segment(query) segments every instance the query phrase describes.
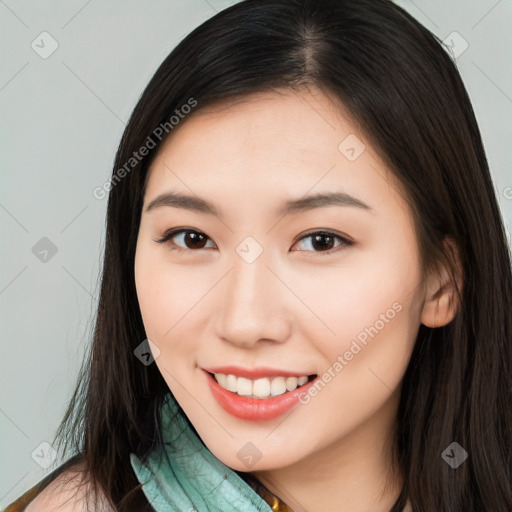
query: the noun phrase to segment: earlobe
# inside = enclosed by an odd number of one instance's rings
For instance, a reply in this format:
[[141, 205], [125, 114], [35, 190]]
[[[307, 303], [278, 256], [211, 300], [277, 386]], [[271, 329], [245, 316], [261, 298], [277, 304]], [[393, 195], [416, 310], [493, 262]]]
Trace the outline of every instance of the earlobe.
[[425, 290], [425, 300], [421, 317], [421, 321], [425, 326], [433, 328], [440, 327], [445, 325], [452, 321], [461, 305], [460, 300], [459, 293], [462, 294], [462, 271], [461, 264], [456, 245], [453, 239], [447, 237], [443, 242], [447, 259], [446, 263], [441, 264], [437, 272], [433, 272], [427, 279]]

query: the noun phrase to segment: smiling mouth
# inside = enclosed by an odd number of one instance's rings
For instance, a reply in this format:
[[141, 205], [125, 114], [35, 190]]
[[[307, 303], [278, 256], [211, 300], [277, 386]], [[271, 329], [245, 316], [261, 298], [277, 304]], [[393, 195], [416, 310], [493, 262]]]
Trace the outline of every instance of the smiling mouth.
[[266, 399], [292, 392], [308, 383], [316, 378], [317, 374], [306, 376], [279, 376], [250, 379], [243, 377], [238, 377], [232, 374], [214, 373], [208, 372], [222, 388], [236, 395], [249, 398], [258, 399]]

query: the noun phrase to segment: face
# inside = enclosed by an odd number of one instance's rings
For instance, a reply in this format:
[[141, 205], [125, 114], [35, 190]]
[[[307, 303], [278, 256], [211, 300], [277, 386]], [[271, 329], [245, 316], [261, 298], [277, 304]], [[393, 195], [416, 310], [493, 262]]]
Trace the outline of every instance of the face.
[[240, 471], [268, 470], [298, 464], [312, 458], [357, 451], [359, 446], [377, 447], [388, 441], [398, 402], [398, 391], [412, 351], [425, 299], [418, 250], [411, 213], [395, 180], [364, 137], [343, 111], [317, 90], [306, 92], [258, 93], [236, 103], [198, 111], [183, 122], [161, 148], [149, 171], [135, 258], [135, 276], [138, 298], [147, 336], [160, 352], [155, 362], [176, 399], [209, 449], [225, 464]]

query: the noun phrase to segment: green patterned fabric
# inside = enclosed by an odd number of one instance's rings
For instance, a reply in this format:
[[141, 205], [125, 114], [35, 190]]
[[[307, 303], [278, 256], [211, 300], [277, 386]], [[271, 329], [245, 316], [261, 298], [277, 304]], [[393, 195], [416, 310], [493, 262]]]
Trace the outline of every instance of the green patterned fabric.
[[130, 453], [130, 462], [139, 482], [143, 484], [142, 489], [154, 509], [158, 512], [192, 512], [196, 511], [227, 512], [271, 512], [270, 506], [235, 472], [217, 459], [204, 445], [182, 416], [173, 397], [169, 394], [166, 398], [161, 410], [163, 437], [165, 451], [153, 451], [144, 465], [135, 454]]

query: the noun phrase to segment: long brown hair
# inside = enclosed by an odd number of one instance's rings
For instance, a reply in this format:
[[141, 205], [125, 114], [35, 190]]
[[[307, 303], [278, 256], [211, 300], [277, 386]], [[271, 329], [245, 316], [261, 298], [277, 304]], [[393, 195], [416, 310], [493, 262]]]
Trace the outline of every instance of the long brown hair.
[[[92, 345], [68, 409], [55, 439], [65, 453], [75, 453], [92, 485], [103, 491], [117, 510], [142, 510], [145, 499], [128, 460], [131, 451], [143, 459], [151, 450], [161, 446], [158, 408], [169, 389], [155, 365], [144, 366], [134, 355], [134, 349], [146, 338], [134, 285], [134, 259], [146, 174], [165, 137], [154, 137], [154, 129], [168, 122], [173, 113], [195, 97], [198, 109], [225, 99], [275, 89], [299, 89], [315, 85], [345, 106], [404, 188], [413, 210], [424, 271], [435, 266], [443, 257], [451, 261], [442, 244], [446, 237], [453, 239], [459, 252], [463, 281], [460, 306], [454, 320], [444, 327], [433, 329], [421, 325], [402, 388], [395, 437], [396, 469], [404, 476], [405, 485], [391, 512], [401, 512], [408, 498], [414, 511], [512, 511], [512, 279], [509, 249], [477, 123], [467, 93], [455, 65], [436, 37], [390, 0], [245, 0], [215, 15], [193, 31], [163, 61], [143, 93], [126, 127], [116, 156], [108, 204], [105, 251], [99, 304]], [[468, 452], [469, 458], [455, 470], [440, 455], [454, 441]], [[120, 178], [118, 172], [153, 133], [155, 146]]]

